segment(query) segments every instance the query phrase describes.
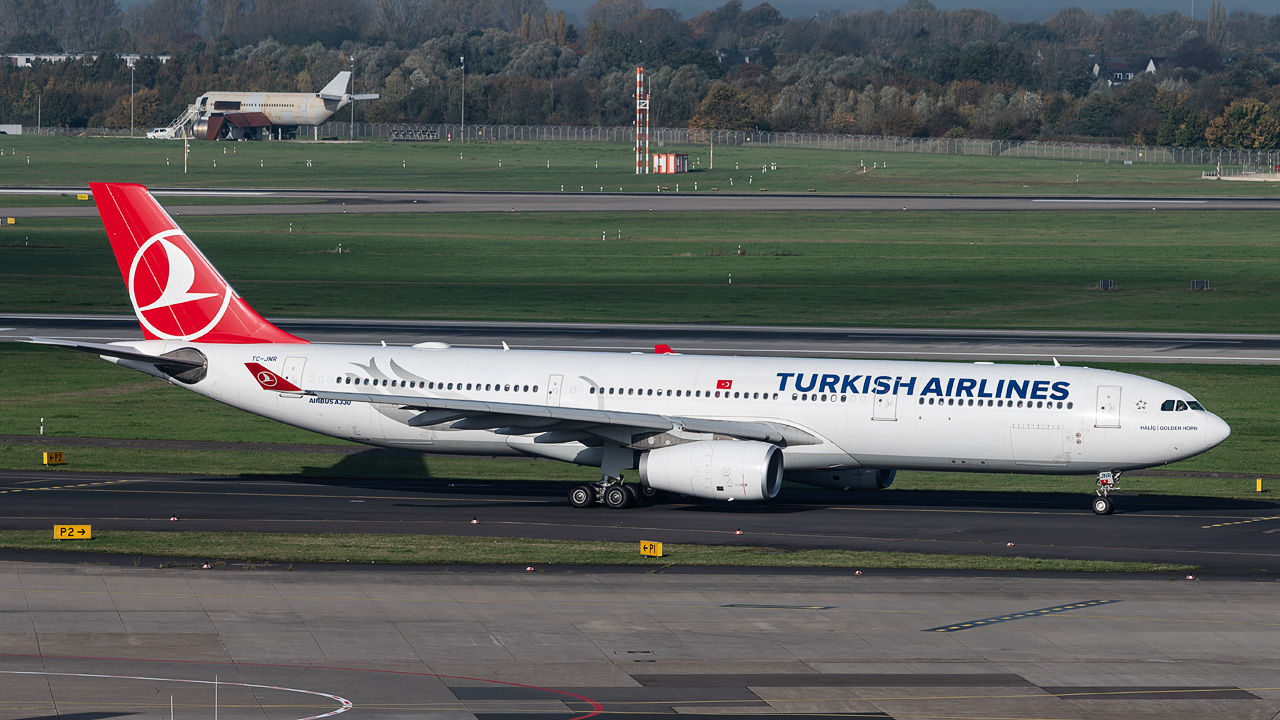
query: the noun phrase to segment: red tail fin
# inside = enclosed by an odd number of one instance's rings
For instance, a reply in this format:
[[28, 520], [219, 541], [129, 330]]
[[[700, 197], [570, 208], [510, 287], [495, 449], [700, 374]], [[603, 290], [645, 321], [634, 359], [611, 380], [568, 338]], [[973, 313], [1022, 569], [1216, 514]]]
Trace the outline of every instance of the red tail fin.
[[210, 343], [303, 343], [307, 342], [277, 328], [258, 315], [230, 286], [143, 186], [134, 184], [91, 183], [92, 192], [129, 294], [133, 308], [147, 339], [195, 341]]

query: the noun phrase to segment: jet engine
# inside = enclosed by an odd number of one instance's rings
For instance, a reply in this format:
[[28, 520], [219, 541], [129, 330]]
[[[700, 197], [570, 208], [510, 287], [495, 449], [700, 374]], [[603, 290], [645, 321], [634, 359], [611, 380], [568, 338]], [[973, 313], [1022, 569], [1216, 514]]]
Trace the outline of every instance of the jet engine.
[[642, 455], [639, 466], [641, 482], [649, 488], [702, 498], [728, 500], [761, 500], [775, 497], [781, 486], [783, 471], [783, 456], [778, 447], [767, 443], [751, 441], [712, 440], [692, 442], [653, 450]]
[[856, 469], [852, 470], [838, 470], [795, 472], [786, 474], [785, 480], [829, 489], [844, 490], [882, 490], [891, 486], [896, 476], [896, 470], [876, 469]]

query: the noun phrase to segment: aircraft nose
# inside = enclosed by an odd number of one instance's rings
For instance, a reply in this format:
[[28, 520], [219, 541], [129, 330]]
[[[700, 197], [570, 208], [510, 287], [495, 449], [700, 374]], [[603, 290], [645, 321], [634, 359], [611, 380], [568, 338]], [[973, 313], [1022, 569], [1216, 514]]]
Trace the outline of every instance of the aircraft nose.
[[1206, 436], [1207, 448], [1215, 447], [1225, 441], [1231, 435], [1231, 428], [1227, 423], [1216, 415], [1212, 415], [1210, 420], [1206, 425]]

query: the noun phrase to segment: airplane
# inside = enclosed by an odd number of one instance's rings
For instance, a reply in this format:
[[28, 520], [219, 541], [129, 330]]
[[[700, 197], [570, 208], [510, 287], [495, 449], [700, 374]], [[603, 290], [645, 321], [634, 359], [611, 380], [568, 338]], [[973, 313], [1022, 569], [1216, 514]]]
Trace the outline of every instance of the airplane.
[[195, 139], [259, 139], [263, 132], [276, 135], [278, 139], [293, 139], [301, 125], [319, 127], [339, 110], [356, 100], [378, 99], [379, 94], [348, 94], [346, 89], [352, 75], [351, 71], [341, 71], [318, 93], [208, 92], [198, 98], [179, 119], [165, 131], [156, 133], [154, 137], [169, 138], [186, 136]]
[[[105, 343], [31, 337], [32, 342], [84, 351], [239, 409], [321, 434], [365, 444], [439, 454], [546, 458], [600, 469], [601, 481], [575, 485], [568, 493], [572, 505], [624, 508], [659, 492], [723, 501], [762, 501], [777, 497], [784, 479], [825, 488], [887, 489], [899, 470], [1098, 476], [1093, 511], [1104, 516], [1115, 509], [1109, 494], [1122, 472], [1175, 462], [1208, 451], [1228, 438], [1231, 428], [1184, 390], [1149, 378], [1081, 367], [902, 361], [682, 355], [661, 344], [654, 354], [461, 348], [430, 340], [408, 347], [312, 344], [271, 324], [249, 306], [142, 185], [92, 182], [92, 192], [145, 340]], [[634, 469], [639, 482], [623, 480]]]

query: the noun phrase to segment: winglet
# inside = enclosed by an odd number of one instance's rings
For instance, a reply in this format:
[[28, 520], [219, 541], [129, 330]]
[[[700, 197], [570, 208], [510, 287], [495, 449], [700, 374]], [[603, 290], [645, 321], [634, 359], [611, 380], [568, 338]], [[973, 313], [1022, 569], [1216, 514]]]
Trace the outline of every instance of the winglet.
[[301, 392], [301, 389], [283, 377], [257, 363], [245, 363], [246, 368], [252, 373], [262, 389], [280, 392]]

